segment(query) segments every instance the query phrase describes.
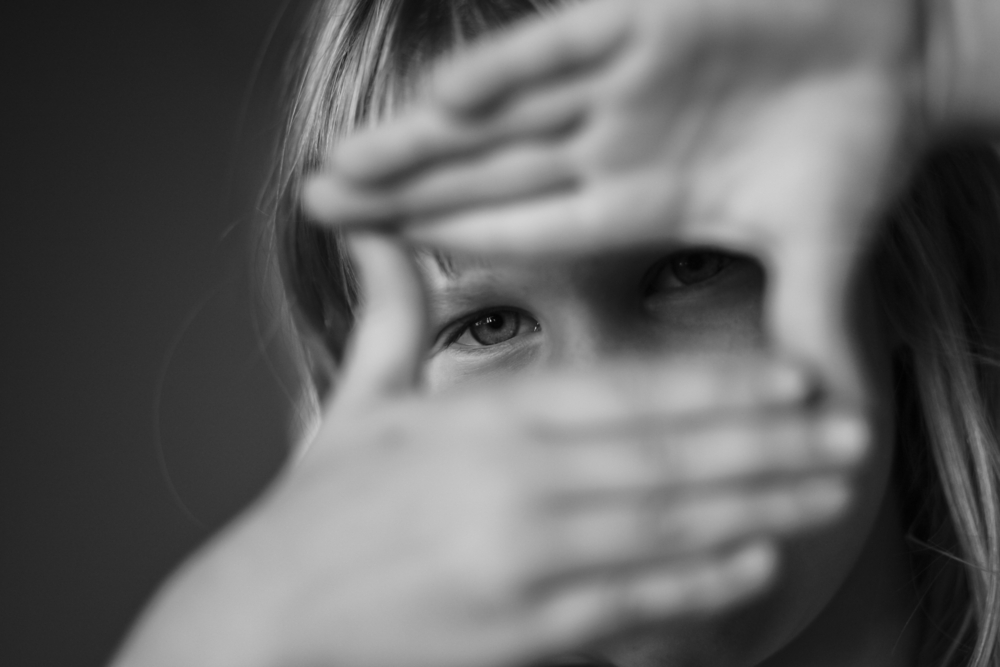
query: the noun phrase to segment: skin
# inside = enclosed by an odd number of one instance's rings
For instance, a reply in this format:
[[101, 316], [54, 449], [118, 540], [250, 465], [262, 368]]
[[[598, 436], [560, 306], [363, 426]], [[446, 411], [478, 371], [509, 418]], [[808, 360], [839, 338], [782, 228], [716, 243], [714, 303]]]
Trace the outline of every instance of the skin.
[[592, 0], [486, 38], [440, 67], [426, 98], [387, 123], [360, 132], [337, 146], [326, 167], [304, 186], [303, 205], [318, 222], [350, 227], [391, 225], [408, 238], [455, 250], [528, 256], [539, 253], [585, 253], [686, 238], [738, 247], [763, 259], [772, 277], [768, 326], [788, 352], [821, 362], [823, 376], [848, 392], [861, 382], [841, 372], [851, 367], [851, 342], [835, 337], [849, 308], [850, 286], [887, 207], [907, 178], [913, 159], [930, 146], [962, 134], [995, 132], [1000, 123], [1000, 10], [993, 0], [914, 1], [910, 0]]
[[[727, 255], [694, 253], [686, 256], [683, 246], [672, 254], [665, 251], [627, 252], [594, 257], [562, 257], [543, 262], [451, 261], [445, 266], [424, 254], [421, 266], [428, 289], [433, 343], [425, 371], [430, 392], [447, 392], [516, 375], [596, 365], [625, 356], [642, 355], [662, 359], [689, 359], [720, 351], [749, 356], [769, 345], [764, 325], [764, 277], [759, 264], [746, 257], [717, 261]], [[651, 667], [657, 665], [912, 665], [916, 625], [907, 626], [914, 603], [906, 553], [891, 497], [887, 496], [892, 434], [887, 342], [881, 338], [878, 314], [860, 299], [848, 335], [856, 342], [855, 371], [863, 377], [869, 417], [877, 425], [878, 443], [863, 465], [853, 468], [849, 510], [836, 521], [805, 526], [783, 538], [781, 571], [768, 594], [702, 619], [682, 618], [593, 647], [594, 652], [622, 667]], [[491, 331], [486, 316], [517, 323]], [[822, 399], [833, 403], [856, 399], [835, 394]], [[685, 266], [693, 258], [700, 272]]]
[[584, 253], [680, 239], [738, 247], [761, 258], [771, 271], [770, 326], [788, 352], [824, 361], [823, 374], [844, 388], [861, 382], [840, 372], [850, 366], [850, 342], [834, 337], [848, 308], [848, 288], [884, 210], [906, 178], [911, 159], [923, 150], [929, 129], [925, 124], [924, 65], [917, 3], [907, 0], [816, 0], [604, 1], [583, 3], [485, 42], [440, 71], [429, 98], [386, 124], [359, 133], [336, 147], [326, 171], [305, 185], [303, 203], [315, 220], [342, 226], [380, 226], [405, 220], [399, 231], [410, 239], [448, 249], [527, 256], [539, 253]]
[[[865, 304], [860, 267], [883, 209], [904, 179], [913, 156], [936, 141], [968, 130], [998, 127], [997, 32], [1000, 20], [995, 3], [972, 0], [928, 3], [920, 16], [912, 2], [691, 2], [634, 1], [590, 2], [487, 41], [439, 72], [430, 98], [396, 120], [347, 141], [332, 155], [328, 170], [305, 185], [303, 205], [318, 221], [349, 226], [390, 224], [408, 238], [455, 250], [525, 256], [554, 253], [576, 256], [673, 240], [726, 245], [759, 255], [770, 271], [763, 334], [776, 348], [809, 364], [821, 376], [829, 399], [863, 406], [880, 443], [892, 442], [886, 344], [879, 340], [877, 320]], [[747, 645], [736, 630], [726, 641], [638, 641], [613, 654], [629, 664], [752, 664], [774, 650], [768, 664], [909, 664], [912, 660], [912, 609], [904, 549], [892, 504], [885, 499], [891, 448], [883, 444], [857, 479], [855, 511], [843, 534], [801, 559], [830, 586], [792, 586], [807, 599], [783, 599], [776, 616], [752, 615], [729, 626], [757, 634]], [[552, 363], [577, 349], [586, 364], [594, 349], [614, 349], [605, 327], [577, 314], [575, 326], [550, 325], [555, 342], [518, 366]], [[461, 365], [438, 362], [429, 377], [442, 385], [470, 375]], [[565, 330], [588, 331], [583, 343], [565, 336]]]
[[[119, 654], [115, 667], [173, 665], [252, 666], [331, 664], [351, 666], [516, 667], [570, 651], [599, 650], [625, 665], [690, 664], [754, 664], [812, 628], [862, 563], [884, 561], [885, 550], [866, 545], [885, 488], [886, 441], [867, 430], [861, 408], [815, 395], [815, 386], [798, 367], [762, 352], [760, 272], [736, 261], [693, 295], [655, 277], [659, 254], [599, 258], [536, 269], [462, 268], [455, 283], [429, 272], [426, 295], [409, 251], [388, 239], [361, 236], [351, 242], [363, 275], [366, 301], [338, 390], [313, 441], [258, 502], [191, 559], [161, 592]], [[520, 342], [538, 346], [528, 363], [471, 362], [441, 348], [436, 335], [469, 308], [511, 305], [532, 311], [543, 327]], [[860, 601], [848, 595], [848, 616], [861, 605], [879, 619], [880, 660], [896, 628], [890, 603], [867, 586]], [[483, 280], [495, 290], [488, 303], [474, 304], [482, 295]], [[622, 359], [621, 351], [642, 345], [641, 358]], [[658, 640], [637, 642], [652, 627]]]
[[[820, 58], [801, 62], [845, 65], [844, 74], [794, 94], [810, 76], [769, 79], [767, 69], [734, 68], [736, 84], [677, 99], [749, 111], [703, 117], [718, 120], [662, 152], [639, 151], [630, 171], [638, 176], [692, 155], [734, 177], [703, 200], [730, 212], [731, 232], [675, 237], [654, 205], [634, 207], [628, 189], [597, 187], [622, 164], [617, 138], [634, 126], [615, 115], [672, 100], [628, 93], [659, 89], [657, 45], [673, 21], [649, 21], [650, 12], [698, 9], [698, 2], [585, 2], [579, 10], [486, 47], [445, 76], [428, 112], [400, 132], [365, 136], [336, 156], [331, 172], [307, 187], [303, 204], [323, 223], [379, 223], [412, 212], [416, 221], [449, 223], [404, 228], [404, 234], [455, 249], [503, 241], [511, 254], [563, 251], [594, 261], [492, 276], [543, 323], [536, 352], [489, 368], [427, 349], [447, 310], [430, 273], [433, 327], [407, 251], [383, 239], [354, 240], [368, 301], [333, 402], [325, 407], [322, 427], [297, 465], [290, 466], [260, 500], [188, 562], [156, 597], [113, 664], [242, 667], [305, 664], [495, 667], [521, 665], [562, 651], [597, 647], [623, 665], [693, 664], [848, 665], [911, 664], [914, 627], [905, 558], [888, 484], [891, 432], [886, 348], [856, 272], [872, 212], [888, 192], [910, 110], [927, 107], [935, 128], [997, 127], [996, 43], [996, 3], [980, 0], [931, 3], [926, 57], [915, 61], [908, 2], [812, 3], [833, 10], [804, 33], [786, 2], [720, 3], [715, 16], [735, 30], [691, 31], [690, 48], [716, 50], [731, 64], [778, 63], [808, 34]], [[718, 329], [719, 317], [641, 317], [634, 291], [619, 299], [611, 293], [634, 282], [633, 266], [597, 254], [610, 248], [649, 247], [650, 242], [710, 243], [756, 253], [768, 267], [771, 288]], [[492, 162], [490, 151], [546, 131], [523, 123], [560, 96], [524, 94], [557, 89], [567, 68], [581, 74], [573, 94], [593, 83], [603, 96], [567, 96], [577, 110], [610, 98], [602, 132], [576, 143], [569, 164], [584, 166], [582, 194], [610, 217], [574, 220], [492, 205], [524, 195], [525, 180], [495, 178], [553, 161], [543, 151]], [[415, 169], [418, 187], [400, 192], [372, 186], [412, 164], [438, 166], [481, 149], [483, 173], [507, 190], [453, 188], [455, 172]], [[711, 140], [747, 119], [758, 122], [735, 153], [718, 152]], [[836, 132], [814, 134], [809, 122], [845, 100]], [[930, 64], [925, 97], [910, 97], [914, 62]], [[764, 82], [790, 93], [755, 107], [754, 87]], [[822, 391], [817, 402], [813, 385], [780, 358], [790, 356], [810, 368]], [[795, 171], [797, 150], [817, 146], [811, 171]], [[600, 41], [631, 21], [645, 27], [624, 41]], [[862, 44], [864, 57], [838, 60], [837, 44]], [[633, 345], [650, 353], [641, 364], [618, 358]], [[689, 359], [701, 344], [727, 358]], [[864, 28], [860, 43], [828, 26]], [[470, 217], [461, 213], [479, 198], [492, 204]], [[788, 147], [787, 161], [768, 161], [777, 145]], [[668, 517], [666, 540], [649, 520]], [[703, 118], [697, 107], [669, 118]], [[740, 193], [772, 192], [774, 197], [732, 197]], [[684, 48], [667, 56], [690, 64]], [[787, 178], [804, 176], [801, 188], [789, 188]]]

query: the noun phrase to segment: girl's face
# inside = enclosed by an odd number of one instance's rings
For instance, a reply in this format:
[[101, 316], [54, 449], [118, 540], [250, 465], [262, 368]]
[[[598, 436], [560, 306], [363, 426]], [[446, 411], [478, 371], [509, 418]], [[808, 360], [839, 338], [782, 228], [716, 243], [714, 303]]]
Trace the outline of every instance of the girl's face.
[[433, 344], [425, 374], [433, 392], [469, 382], [481, 382], [545, 367], [569, 366], [578, 367], [620, 355], [689, 355], [694, 352], [750, 350], [763, 347], [761, 320], [763, 285], [763, 271], [750, 260], [707, 250], [691, 250], [673, 253], [651, 252], [569, 260], [508, 264], [425, 256], [423, 267], [429, 282]]
[[[686, 247], [527, 263], [504, 263], [420, 254], [420, 261], [429, 289], [433, 344], [425, 368], [426, 384], [435, 392], [548, 368], [583, 367], [620, 356], [655, 355], [661, 358], [715, 352], [757, 352], [772, 344], [765, 330], [765, 275], [755, 261], [705, 247]], [[675, 624], [604, 647], [608, 657], [621, 667], [642, 667], [667, 664], [731, 664], [736, 665], [779, 664], [808, 657], [813, 645], [832, 635], [841, 645], [861, 618], [867, 624], [888, 603], [871, 600], [896, 584], [871, 572], [897, 565], [894, 539], [873, 539], [895, 533], [892, 509], [884, 509], [892, 439], [887, 345], [879, 340], [875, 311], [860, 301], [859, 311], [845, 327], [854, 343], [851, 362], [860, 385], [861, 400], [871, 407], [879, 443], [855, 479], [852, 509], [835, 522], [784, 542], [780, 579], [767, 595], [726, 616]], [[838, 401], [836, 388], [822, 400]]]

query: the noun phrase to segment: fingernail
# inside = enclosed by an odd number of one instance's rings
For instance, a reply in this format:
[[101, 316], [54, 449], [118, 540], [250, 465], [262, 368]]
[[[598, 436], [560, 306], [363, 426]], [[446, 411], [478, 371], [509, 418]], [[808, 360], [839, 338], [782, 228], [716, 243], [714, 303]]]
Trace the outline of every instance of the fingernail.
[[827, 451], [839, 461], [848, 462], [858, 459], [866, 449], [869, 439], [869, 429], [865, 421], [855, 416], [839, 415], [827, 420], [824, 426], [824, 444]]
[[328, 202], [331, 197], [331, 189], [328, 179], [318, 174], [312, 174], [307, 177], [302, 185], [300, 194], [302, 207], [307, 216], [311, 219], [321, 219], [327, 214]]

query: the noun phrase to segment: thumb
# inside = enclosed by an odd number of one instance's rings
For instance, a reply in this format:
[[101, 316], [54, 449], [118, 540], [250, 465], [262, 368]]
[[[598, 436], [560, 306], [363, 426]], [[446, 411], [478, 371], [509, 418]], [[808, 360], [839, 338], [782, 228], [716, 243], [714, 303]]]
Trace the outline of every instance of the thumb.
[[[902, 184], [907, 154], [899, 111], [890, 90], [880, 78], [863, 77], [843, 84], [843, 95], [866, 113], [861, 121], [834, 99], [824, 119], [824, 126], [809, 136], [813, 126], [808, 122], [793, 133], [777, 162], [784, 166], [766, 184], [758, 218], [770, 227], [773, 246], [770, 258], [774, 281], [768, 295], [768, 332], [780, 348], [814, 367], [833, 394], [854, 400], [865, 399], [866, 375], [871, 369], [862, 368], [872, 333], [866, 329], [875, 322], [863, 312], [872, 307], [870, 290], [860, 290], [863, 265], [894, 192]], [[824, 93], [815, 100], [817, 108], [803, 107], [801, 117], [822, 111], [818, 105], [829, 98]], [[841, 90], [840, 85], [831, 87], [833, 94]]]
[[425, 289], [417, 267], [408, 249], [396, 239], [379, 233], [354, 233], [347, 237], [350, 250], [360, 273], [362, 298], [360, 316], [348, 343], [345, 363], [334, 401], [335, 410], [366, 408], [379, 399], [404, 394], [416, 388], [426, 352], [427, 318]]
[[801, 235], [784, 241], [773, 257], [774, 280], [772, 289], [768, 290], [767, 323], [770, 337], [781, 352], [805, 363], [818, 372], [828, 390], [841, 397], [858, 397], [863, 395], [863, 370], [858, 364], [861, 342], [856, 320], [857, 310], [855, 287], [864, 248], [854, 239], [830, 237], [835, 235]]

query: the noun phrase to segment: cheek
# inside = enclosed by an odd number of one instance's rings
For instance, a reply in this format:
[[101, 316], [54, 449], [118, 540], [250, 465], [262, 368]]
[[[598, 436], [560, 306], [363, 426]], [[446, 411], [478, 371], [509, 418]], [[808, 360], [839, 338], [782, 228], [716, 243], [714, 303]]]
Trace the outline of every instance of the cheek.
[[489, 385], [502, 379], [525, 373], [535, 364], [540, 352], [540, 346], [537, 342], [518, 346], [514, 349], [494, 352], [487, 351], [478, 353], [450, 354], [446, 352], [439, 354], [425, 362], [423, 376], [425, 389], [431, 393], [438, 393], [459, 386], [465, 387], [480, 384]]

